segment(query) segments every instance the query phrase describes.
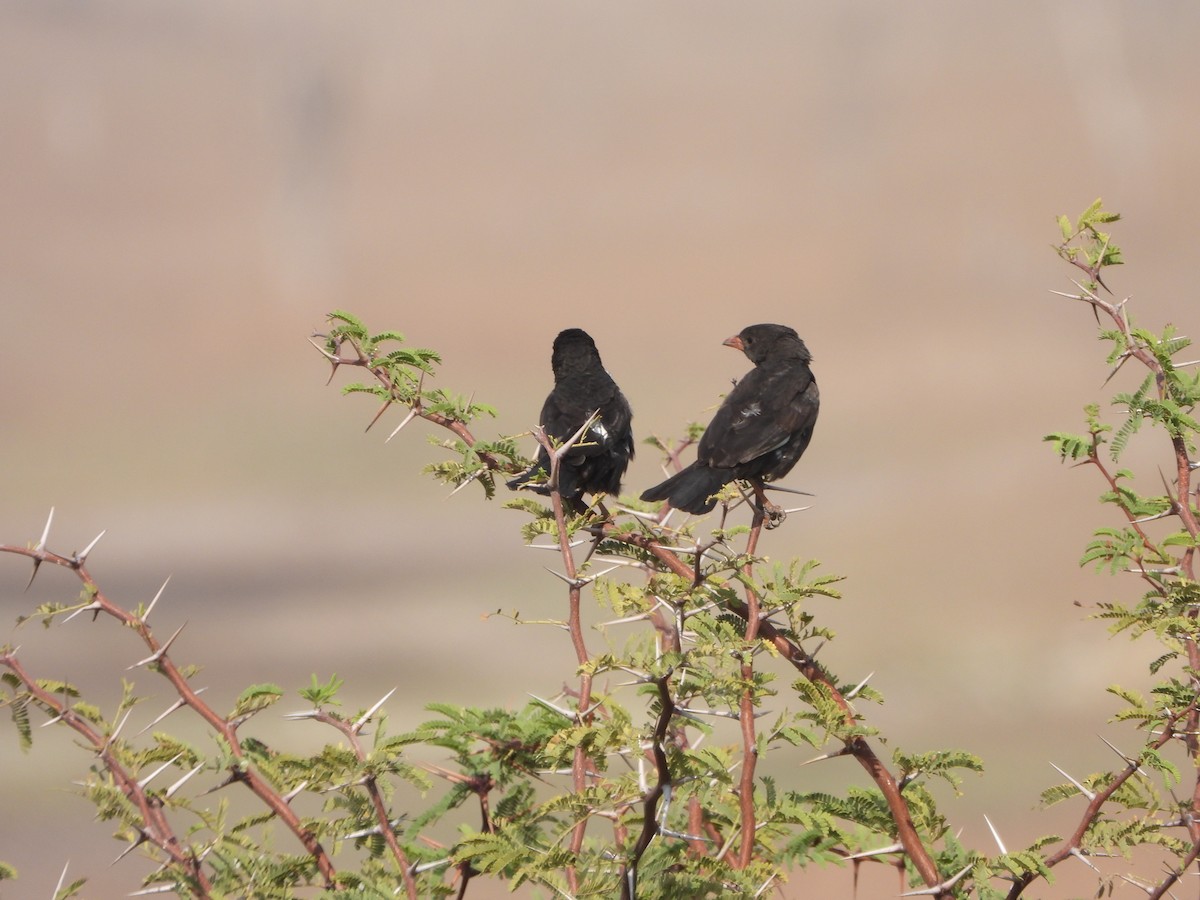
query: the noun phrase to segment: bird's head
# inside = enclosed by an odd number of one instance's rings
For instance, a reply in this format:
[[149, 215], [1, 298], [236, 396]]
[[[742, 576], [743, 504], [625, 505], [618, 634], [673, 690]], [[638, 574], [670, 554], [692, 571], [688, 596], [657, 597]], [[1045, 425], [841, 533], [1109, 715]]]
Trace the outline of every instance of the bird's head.
[[552, 356], [552, 369], [556, 377], [567, 372], [586, 368], [591, 363], [600, 365], [600, 357], [594, 341], [588, 333], [581, 329], [571, 328], [560, 332], [553, 343]]
[[725, 340], [722, 344], [742, 351], [756, 366], [770, 356], [783, 358], [794, 357], [810, 363], [812, 356], [794, 329], [787, 326], [775, 324], [759, 324], [746, 327], [736, 335]]

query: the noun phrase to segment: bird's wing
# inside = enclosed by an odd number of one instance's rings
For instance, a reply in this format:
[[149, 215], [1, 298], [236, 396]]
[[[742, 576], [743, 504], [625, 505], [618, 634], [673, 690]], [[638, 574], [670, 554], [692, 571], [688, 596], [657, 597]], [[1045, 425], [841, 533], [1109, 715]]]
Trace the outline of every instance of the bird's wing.
[[697, 458], [706, 465], [718, 468], [730, 468], [746, 463], [783, 446], [800, 430], [811, 426], [816, 413], [814, 377], [805, 364], [779, 368], [757, 368], [748, 373], [727, 396], [702, 437]]
[[581, 391], [577, 385], [556, 387], [547, 398], [542, 411], [541, 422], [549, 435], [559, 442], [567, 441], [591, 414], [599, 410], [600, 418], [574, 451], [588, 456], [599, 452], [629, 430], [632, 416], [629, 405], [614, 383], [609, 382], [610, 389], [592, 387]]

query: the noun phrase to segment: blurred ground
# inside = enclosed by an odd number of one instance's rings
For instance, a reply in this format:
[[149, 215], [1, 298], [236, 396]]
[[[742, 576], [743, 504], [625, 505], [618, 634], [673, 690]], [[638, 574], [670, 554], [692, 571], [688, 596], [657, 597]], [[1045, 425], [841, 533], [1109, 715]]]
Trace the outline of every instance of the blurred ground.
[[[50, 547], [66, 553], [107, 529], [91, 568], [113, 598], [135, 606], [171, 575], [157, 626], [187, 624], [177, 654], [200, 663], [223, 704], [253, 681], [300, 688], [312, 672], [345, 676], [347, 705], [368, 704], [398, 684], [392, 719], [413, 723], [427, 699], [520, 705], [528, 692], [552, 693], [573, 668], [569, 646], [480, 614], [501, 607], [551, 616], [561, 592], [519, 542], [519, 516], [464, 492], [452, 498], [417, 472], [435, 453], [417, 426], [384, 447], [388, 424], [364, 436], [370, 402], [339, 398], [306, 338], [338, 306], [444, 353], [441, 384], [499, 406], [496, 434], [528, 429], [549, 384], [549, 343], [561, 327], [587, 327], [634, 406], [638, 435], [679, 433], [746, 365], [719, 342], [752, 321], [791, 323], [814, 351], [824, 404], [816, 440], [790, 482], [816, 493], [815, 507], [766, 540], [771, 557], [810, 556], [848, 577], [845, 600], [820, 609], [839, 637], [823, 657], [847, 678], [870, 672], [888, 700], [872, 721], [904, 749], [962, 746], [983, 756], [989, 770], [945, 808], [969, 844], [990, 848], [985, 812], [1012, 846], [1069, 827], [1071, 811], [1035, 813], [1038, 791], [1058, 778], [1049, 761], [1081, 775], [1112, 763], [1095, 734], [1114, 709], [1102, 689], [1111, 682], [1141, 684], [1149, 650], [1111, 639], [1075, 605], [1137, 592], [1074, 566], [1091, 529], [1107, 522], [1092, 473], [1061, 468], [1040, 438], [1051, 429], [1080, 429], [1082, 404], [1102, 397], [1102, 354], [1089, 313], [1047, 293], [1070, 286], [1051, 250], [1058, 212], [1078, 213], [1098, 195], [1127, 218], [1116, 230], [1130, 265], [1110, 281], [1148, 326], [1195, 327], [1192, 224], [1198, 189], [1198, 6], [1183, 3], [835, 4], [355, 4], [15, 0], [0, 7], [0, 307], [5, 325], [0, 543], [36, 541], [50, 506], [58, 508]], [[24, 757], [10, 732], [0, 744], [0, 804], [0, 856], [22, 872], [4, 898], [49, 897], [65, 862], [95, 898], [127, 894], [144, 868], [132, 859], [108, 869], [119, 848], [68, 785], [88, 763], [64, 733], [47, 729]], [[108, 685], [112, 704], [137, 649], [127, 636], [79, 618], [46, 634], [34, 625], [2, 635], [45, 675]], [[0, 597], [10, 621], [43, 600], [73, 598], [77, 585], [63, 572], [44, 572], [27, 595], [25, 565], [0, 559]], [[793, 895], [851, 897], [850, 873], [797, 873]], [[842, 760], [796, 773], [776, 759], [779, 776], [807, 786], [861, 778]], [[1064, 870], [1047, 898], [1091, 893], [1091, 874]], [[895, 896], [892, 874], [867, 867], [857, 897]], [[626, 481], [635, 490], [657, 478], [659, 461], [644, 447]], [[169, 703], [162, 686], [140, 673], [137, 684]]]

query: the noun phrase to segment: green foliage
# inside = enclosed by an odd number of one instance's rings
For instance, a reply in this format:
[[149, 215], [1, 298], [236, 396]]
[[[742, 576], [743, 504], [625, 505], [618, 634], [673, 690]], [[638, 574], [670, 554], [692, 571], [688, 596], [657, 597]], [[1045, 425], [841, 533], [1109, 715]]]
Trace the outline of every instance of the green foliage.
[[[1081, 564], [1139, 579], [1141, 598], [1099, 601], [1094, 612], [1115, 633], [1156, 641], [1148, 693], [1114, 686], [1114, 723], [1133, 732], [1137, 745], [1112, 768], [1049, 786], [1041, 802], [1081, 807], [1079, 827], [1069, 839], [1051, 835], [991, 857], [960, 842], [937, 797], [961, 792], [965, 773], [982, 773], [982, 760], [965, 750], [891, 750], [890, 765], [875, 753], [884, 742], [866, 712], [885, 698], [864, 679], [841, 679], [813, 657], [837, 636], [820, 622], [823, 603], [840, 600], [839, 577], [821, 573], [815, 560], [771, 560], [757, 546], [761, 519], [749, 519], [736, 484], [723, 491], [720, 524], [698, 519], [670, 528], [639, 500], [578, 514], [524, 494], [504, 504], [521, 513], [524, 540], [557, 551], [567, 610], [554, 619], [513, 621], [567, 631], [576, 656], [575, 683], [515, 710], [430, 702], [427, 721], [393, 734], [382, 701], [351, 715], [338, 710], [341, 679], [312, 677], [299, 694], [310, 708], [286, 717], [331, 730], [324, 746], [304, 754], [239, 731], [247, 720], [276, 706], [284, 691], [274, 684], [251, 684], [222, 716], [185, 686], [196, 672], [156, 653], [149, 672], [172, 678], [183, 707], [204, 718], [206, 738], [196, 742], [125, 727], [143, 694], [127, 681], [116, 709], [107, 714], [68, 682], [20, 676], [11, 647], [0, 650], [0, 705], [8, 706], [22, 749], [31, 746], [35, 717], [69, 726], [97, 758], [80, 789], [122, 841], [157, 864], [145, 887], [186, 896], [460, 897], [474, 877], [563, 897], [690, 898], [763, 895], [798, 869], [904, 849], [907, 877], [919, 894], [999, 900], [1054, 881], [1054, 866], [1070, 856], [1129, 859], [1144, 846], [1182, 862], [1198, 855], [1181, 823], [1193, 821], [1200, 717], [1200, 588], [1192, 568], [1200, 546], [1193, 495], [1171, 480], [1187, 476], [1196, 443], [1200, 377], [1176, 358], [1190, 343], [1169, 326], [1156, 335], [1130, 321], [1124, 304], [1105, 300], [1102, 270], [1124, 262], [1105, 226], [1119, 219], [1096, 202], [1077, 218], [1059, 217], [1061, 257], [1085, 273], [1077, 299], [1111, 321], [1099, 330], [1113, 371], [1133, 362], [1146, 369], [1134, 389], [1115, 392], [1116, 422], [1106, 422], [1097, 403], [1084, 407], [1085, 431], [1047, 434], [1057, 457], [1101, 474], [1104, 522], [1085, 549]], [[449, 454], [424, 470], [456, 491], [475, 481], [493, 498], [498, 478], [528, 466], [515, 437], [478, 438], [467, 427], [494, 409], [432, 385], [442, 357], [431, 349], [410, 347], [398, 331], [373, 331], [351, 313], [336, 310], [318, 346], [334, 366], [363, 367], [370, 378], [342, 389], [397, 406], [443, 430], [432, 442]], [[868, 775], [841, 790], [787, 791], [753, 767], [767, 753], [791, 766], [853, 755]], [[1165, 436], [1176, 465], [1147, 492], [1132, 469], [1113, 467], [1150, 434]], [[76, 605], [46, 604], [35, 611], [47, 627], [81, 609], [118, 617], [151, 644], [142, 607], [128, 617], [107, 607], [88, 576]], [[674, 463], [704, 430], [691, 422], [681, 440], [648, 439]], [[591, 632], [581, 626], [580, 606], [593, 601], [613, 617]], [[247, 788], [262, 805], [233, 803], [228, 792]], [[1100, 875], [1098, 892], [1111, 891], [1116, 876]], [[60, 889], [58, 897], [79, 894], [81, 879]], [[17, 873], [0, 863], [0, 881]], [[1173, 876], [1158, 876], [1162, 896]]]

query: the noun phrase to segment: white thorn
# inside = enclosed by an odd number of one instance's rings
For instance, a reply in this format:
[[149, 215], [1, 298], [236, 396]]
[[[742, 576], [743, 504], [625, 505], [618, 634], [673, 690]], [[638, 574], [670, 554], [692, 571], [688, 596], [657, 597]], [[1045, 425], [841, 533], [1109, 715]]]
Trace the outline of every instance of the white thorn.
[[161, 647], [150, 656], [128, 667], [126, 671], [145, 665], [157, 662], [167, 651], [186, 625], [186, 621]]
[[282, 797], [285, 803], [290, 803], [297, 796], [308, 786], [309, 782], [308, 780], [303, 780], [294, 788]]
[[800, 763], [800, 766], [806, 766], [817, 762], [840, 757], [847, 754], [849, 751], [844, 748], [839, 750], [830, 752], [810, 759], [804, 762]]
[[[69, 865], [69, 859], [64, 865], [64, 867], [60, 875], [54, 894], [56, 896], [63, 886]], [[53, 508], [51, 514], [53, 514]]]
[[[561, 552], [561, 546], [557, 543], [553, 544], [531, 544], [525, 545], [531, 549], [550, 550], [556, 552]], [[591, 543], [591, 541], [583, 539], [568, 543], [569, 548], [574, 548], [582, 545]]]
[[[180, 699], [175, 702], [151, 722], [137, 733], [135, 737], [139, 736], [156, 725], [172, 713], [185, 705], [184, 699]], [[197, 696], [207, 690], [207, 686], [193, 691]]]
[[169, 787], [165, 793], [165, 798], [170, 798], [189, 780], [196, 774], [203, 769], [205, 763], [199, 763], [190, 771], [184, 775]]
[[164, 763], [158, 768], [144, 778], [137, 782], [138, 787], [143, 789], [156, 777], [172, 765], [183, 755], [181, 751], [171, 759]]
[[379, 709], [399, 688], [395, 687], [384, 695], [379, 701], [362, 715], [353, 725], [352, 729], [355, 733], [359, 732]]
[[991, 822], [988, 816], [984, 815], [985, 820], [991, 832], [993, 837], [997, 844], [1002, 855], [1007, 855], [1008, 852], [998, 832]]
[[110, 867], [114, 865], [130, 853], [136, 849], [147, 840], [146, 834], [139, 829], [136, 840], [125, 849], [110, 863]]
[[1061, 768], [1051, 762], [1050, 765], [1057, 771], [1066, 778], [1090, 801], [1095, 799], [1096, 794], [1086, 788]]
[[844, 699], [849, 700], [856, 696], [866, 685], [875, 672], [872, 671], [845, 695]]
[[430, 862], [412, 866], [411, 869], [414, 875], [437, 868], [449, 865], [452, 861], [451, 857], [444, 859]]
[[596, 628], [608, 627], [616, 625], [645, 620], [649, 618], [649, 613], [644, 613], [613, 620], [597, 623]]
[[385, 440], [386, 444], [393, 438], [417, 415], [418, 411], [417, 407], [413, 406], [408, 414], [394, 430], [389, 435]]
[[593, 573], [589, 573], [585, 578], [579, 579], [584, 583], [590, 583], [608, 574], [617, 569], [622, 568], [624, 564], [615, 564], [601, 571]]
[[76, 610], [63, 619], [63, 625], [75, 617], [80, 614], [88, 611], [99, 610], [103, 609], [103, 607], [99, 602], [94, 602]]
[[104, 747], [106, 750], [119, 735], [130, 718], [133, 708], [130, 707], [112, 732], [105, 741]]
[[[34, 549], [40, 551], [44, 549], [46, 544], [53, 519], [55, 510], [52, 506], [43, 532], [40, 540]], [[64, 869], [64, 877], [65, 875], [65, 867]]]
[[546, 571], [565, 582], [572, 587], [581, 587], [582, 583], [577, 579], [573, 579], [566, 575], [548, 567], [543, 567]]
[[873, 850], [865, 851], [847, 856], [845, 859], [851, 860], [895, 853], [903, 853], [903, 846], [900, 842]]
[[973, 869], [973, 865], [968, 865], [952, 877], [942, 883], [931, 888], [904, 893], [899, 896], [904, 897], [928, 895], [936, 895], [944, 892], [950, 889], [968, 873]]
[[144, 624], [147, 621], [150, 614], [169, 583], [171, 576], [168, 576], [151, 602], [142, 616], [141, 619]]
[[558, 706], [536, 695], [527, 692], [530, 697], [547, 708], [558, 713], [571, 720], [575, 720], [575, 713]]
[[81, 551], [75, 555], [75, 559], [78, 564], [81, 565], [85, 562], [87, 557], [98, 542], [106, 533], [106, 528], [98, 534], [89, 545], [88, 545]]
[[467, 486], [479, 478], [487, 470], [482, 468], [472, 473], [457, 486], [451, 492], [448, 496], [452, 497]]

